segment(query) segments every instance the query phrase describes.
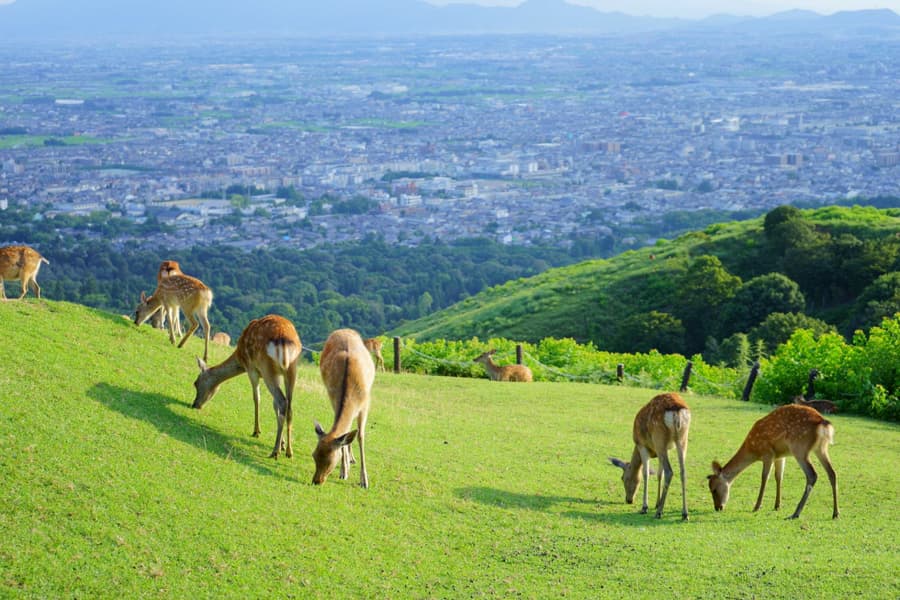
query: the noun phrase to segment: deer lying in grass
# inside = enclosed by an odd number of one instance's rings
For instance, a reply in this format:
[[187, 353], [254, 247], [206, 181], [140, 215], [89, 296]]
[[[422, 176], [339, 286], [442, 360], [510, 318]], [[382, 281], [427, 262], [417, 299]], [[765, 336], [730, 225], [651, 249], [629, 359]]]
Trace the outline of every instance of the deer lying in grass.
[[801, 499], [790, 519], [798, 518], [817, 479], [817, 475], [809, 459], [810, 452], [814, 452], [827, 472], [833, 493], [833, 519], [839, 517], [836, 475], [828, 455], [828, 446], [833, 443], [834, 426], [813, 408], [795, 404], [788, 404], [777, 408], [753, 425], [739, 450], [723, 467], [717, 462], [712, 463], [713, 474], [708, 476], [708, 485], [713, 498], [715, 510], [721, 511], [728, 501], [731, 484], [742, 471], [758, 460], [763, 462], [762, 477], [754, 512], [760, 508], [771, 467], [775, 465], [776, 494], [775, 511], [780, 508], [782, 478], [786, 456], [793, 454], [806, 475], [806, 487]]
[[655, 517], [661, 518], [673, 473], [668, 457], [668, 450], [674, 446], [678, 454], [682, 492], [682, 519], [688, 519], [686, 496], [685, 463], [691, 417], [690, 409], [679, 395], [673, 392], [657, 395], [647, 404], [639, 410], [634, 420], [633, 431], [634, 448], [631, 459], [628, 463], [616, 458], [610, 458], [612, 464], [623, 470], [622, 480], [625, 488], [626, 503], [631, 504], [638, 486], [644, 480], [642, 514], [648, 512], [648, 480], [652, 471], [649, 464], [651, 458], [659, 457], [661, 471], [658, 475], [658, 493]]
[[190, 326], [178, 344], [181, 348], [202, 323], [205, 341], [203, 360], [208, 360], [208, 349], [210, 337], [210, 327], [207, 313], [213, 299], [213, 292], [198, 279], [181, 274], [161, 278], [152, 296], [148, 297], [142, 291], [140, 303], [136, 309], [134, 319], [135, 325], [141, 325], [156, 312], [166, 310], [170, 341], [174, 344], [176, 339], [173, 314], [180, 309], [184, 311]]
[[[313, 484], [323, 484], [340, 459], [341, 464], [340, 479], [348, 479], [351, 458], [350, 445], [354, 438], [358, 438], [361, 474], [360, 484], [364, 489], [369, 486], [365, 456], [365, 429], [370, 403], [372, 385], [375, 377], [375, 366], [358, 333], [349, 329], [341, 329], [332, 333], [326, 342], [320, 357], [320, 373], [334, 409], [334, 422], [330, 431], [326, 433], [317, 421], [315, 429], [319, 441], [313, 453], [316, 468], [313, 480]], [[350, 431], [355, 418], [358, 428]]]
[[833, 414], [838, 412], [837, 407], [834, 403], [828, 400], [821, 399], [817, 400], [807, 400], [802, 396], [795, 396], [792, 403], [807, 406], [813, 408], [822, 414]]
[[491, 380], [496, 381], [531, 382], [533, 378], [532, 372], [527, 366], [515, 364], [516, 365], [499, 366], [493, 362], [492, 357], [496, 351], [494, 348], [474, 358], [473, 362], [477, 362], [483, 364]]
[[6, 299], [4, 280], [20, 280], [22, 292], [18, 299], [24, 298], [29, 287], [33, 290], [37, 298], [41, 298], [41, 290], [36, 280], [41, 264], [50, 262], [31, 247], [19, 245], [17, 246], [8, 246], [0, 248], [0, 299]]
[[[170, 260], [165, 260], [159, 265], [157, 276], [157, 284], [163, 279], [172, 275], [183, 275], [178, 262]], [[154, 328], [163, 329], [167, 327], [166, 323], [167, 319], [166, 311], [162, 310], [153, 314], [151, 318], [151, 322]], [[174, 313], [174, 324], [176, 336], [181, 337], [183, 332], [180, 320], [180, 311], [176, 310]]]
[[385, 371], [384, 359], [382, 354], [383, 342], [376, 338], [368, 338], [363, 341], [366, 348], [370, 353], [375, 361], [376, 369], [381, 371]]
[[231, 339], [228, 333], [222, 332], [218, 332], [212, 336], [211, 341], [214, 345], [215, 344], [227, 347], [230, 346]]
[[[217, 366], [209, 367], [198, 358], [200, 373], [194, 383], [196, 394], [192, 408], [199, 409], [214, 396], [223, 382], [242, 373], [247, 372], [253, 390], [254, 412], [254, 426], [253, 437], [260, 437], [259, 415], [259, 379], [263, 379], [272, 396], [277, 422], [277, 430], [274, 448], [269, 457], [276, 458], [283, 447], [288, 458], [292, 457], [292, 397], [296, 379], [297, 362], [302, 350], [300, 339], [292, 323], [281, 316], [269, 315], [249, 322], [239, 338], [235, 350], [229, 358]], [[284, 391], [280, 388], [284, 382]]]

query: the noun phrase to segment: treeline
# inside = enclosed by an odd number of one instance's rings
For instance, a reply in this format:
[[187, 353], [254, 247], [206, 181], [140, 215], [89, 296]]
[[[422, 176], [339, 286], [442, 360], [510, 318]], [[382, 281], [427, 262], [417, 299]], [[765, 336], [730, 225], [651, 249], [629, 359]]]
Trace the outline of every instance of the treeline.
[[213, 331], [223, 330], [236, 338], [249, 320], [270, 313], [280, 314], [294, 321], [303, 340], [310, 343], [324, 340], [333, 329], [350, 326], [369, 336], [387, 331], [405, 320], [417, 318], [507, 280], [527, 277], [571, 260], [562, 250], [506, 247], [484, 240], [464, 240], [450, 244], [431, 242], [412, 248], [389, 245], [378, 239], [368, 239], [360, 243], [301, 251], [281, 248], [248, 252], [220, 245], [170, 252], [145, 250], [134, 247], [114, 248], [103, 242], [55, 238], [46, 240], [38, 248], [51, 262], [41, 273], [40, 281], [45, 297], [75, 302], [123, 314], [132, 314], [142, 291], [153, 292], [158, 264], [165, 259], [177, 260], [186, 274], [198, 277], [213, 289], [215, 297], [210, 315]]
[[[900, 311], [900, 225], [885, 222], [884, 215], [873, 209], [830, 208], [817, 210], [815, 221], [793, 206], [781, 206], [765, 215], [762, 236], [746, 235], [729, 240], [714, 239], [717, 226], [685, 236], [696, 243], [691, 256], [668, 261], [668, 266], [617, 282], [609, 295], [619, 300], [621, 321], [610, 328], [613, 333], [600, 345], [616, 351], [646, 351], [654, 347], [662, 352], [679, 352], [689, 355], [700, 352], [710, 361], [735, 365], [771, 353], [797, 329], [810, 329], [816, 333], [839, 332], [849, 339], [855, 330], [870, 327]], [[863, 219], [871, 213], [871, 227]]]

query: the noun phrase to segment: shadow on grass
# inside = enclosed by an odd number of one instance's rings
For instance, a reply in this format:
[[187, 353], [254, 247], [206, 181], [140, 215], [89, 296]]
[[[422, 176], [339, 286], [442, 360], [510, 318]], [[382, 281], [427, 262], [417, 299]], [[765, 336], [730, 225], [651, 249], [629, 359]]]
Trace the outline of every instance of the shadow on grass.
[[173, 411], [172, 406], [187, 406], [186, 404], [171, 397], [159, 394], [137, 391], [106, 383], [97, 383], [88, 392], [88, 396], [93, 399], [129, 418], [149, 422], [161, 432], [179, 441], [210, 453], [220, 458], [234, 461], [239, 464], [244, 465], [261, 474], [300, 482], [300, 480], [276, 471], [267, 465], [264, 461], [274, 461], [269, 458], [258, 458], [243, 451], [246, 439], [225, 435], [193, 421]]
[[[501, 508], [540, 511], [547, 511], [555, 507], [570, 505], [579, 505], [610, 506], [617, 504], [601, 500], [571, 497], [549, 496], [538, 494], [525, 494], [484, 487], [467, 487], [457, 489], [455, 493], [458, 497]], [[648, 514], [640, 514], [636, 511], [627, 513], [617, 512], [593, 512], [586, 510], [564, 510], [558, 513], [561, 516], [589, 521], [601, 521], [628, 526], [646, 527], [668, 525], [682, 523], [680, 512], [680, 500], [677, 507], [669, 509], [669, 503], [661, 519], [655, 519], [652, 509]]]

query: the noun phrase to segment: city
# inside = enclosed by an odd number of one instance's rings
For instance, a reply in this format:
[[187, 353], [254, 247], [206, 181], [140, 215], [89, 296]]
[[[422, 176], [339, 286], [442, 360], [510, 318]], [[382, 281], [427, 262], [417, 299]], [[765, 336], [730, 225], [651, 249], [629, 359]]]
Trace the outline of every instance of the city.
[[101, 43], [62, 47], [1, 45], [0, 56], [8, 66], [0, 75], [0, 206], [40, 207], [45, 214], [106, 214], [140, 224], [150, 219], [169, 227], [130, 242], [181, 248], [212, 240], [248, 249], [276, 245], [304, 248], [373, 236], [412, 246], [423, 238], [489, 237], [505, 244], [567, 246], [575, 237], [604, 240], [618, 249], [654, 241], [623, 236], [630, 222], [663, 220], [674, 211], [763, 211], [782, 204], [825, 204], [855, 198], [891, 197], [900, 194], [899, 40], [860, 36], [839, 44], [826, 36], [788, 39], [760, 34], [737, 41], [717, 32], [667, 33], [636, 36], [583, 37], [532, 36], [314, 40], [215, 40], [154, 44]]

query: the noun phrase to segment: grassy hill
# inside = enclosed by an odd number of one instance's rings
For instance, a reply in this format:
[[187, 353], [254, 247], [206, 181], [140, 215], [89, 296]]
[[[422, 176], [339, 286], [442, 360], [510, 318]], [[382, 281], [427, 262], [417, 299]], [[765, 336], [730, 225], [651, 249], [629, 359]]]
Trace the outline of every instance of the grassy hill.
[[[833, 293], [836, 285], [825, 280], [830, 274], [843, 271], [843, 265], [829, 263], [837, 259], [815, 246], [819, 263], [797, 264], [813, 252], [797, 252], [787, 258], [775, 254], [764, 233], [763, 217], [751, 220], [712, 225], [703, 230], [686, 234], [673, 241], [661, 240], [654, 246], [624, 253], [610, 259], [594, 260], [548, 270], [536, 276], [520, 279], [496, 286], [445, 309], [398, 327], [393, 333], [422, 340], [502, 337], [533, 342], [549, 337], [570, 337], [582, 342], [592, 341], [601, 348], [634, 352], [632, 333], [622, 322], [635, 313], [653, 310], [677, 313], [679, 280], [695, 257], [706, 255], [716, 256], [729, 272], [746, 280], [783, 268], [788, 261], [795, 277], [811, 272], [801, 283], [807, 302], [807, 314], [822, 318], [835, 325], [842, 325], [854, 309], [853, 301], [863, 290], [849, 285], [845, 295]], [[862, 255], [873, 240], [888, 240], [891, 245], [900, 233], [900, 210], [890, 209], [828, 207], [804, 212], [804, 218], [825, 244], [838, 243], [850, 236], [858, 243], [852, 251]], [[676, 351], [689, 354], [700, 350], [681, 347]], [[831, 295], [823, 300], [818, 283]], [[888, 265], [887, 271], [900, 268]]]
[[[704, 481], [711, 460], [728, 458], [765, 408], [711, 397], [688, 396], [694, 415], [688, 459], [689, 522], [681, 522], [677, 491], [659, 522], [624, 503], [619, 471], [605, 463], [608, 456], [628, 456], [632, 416], [653, 391], [582, 384], [503, 384], [481, 380], [382, 374], [376, 380], [367, 447], [371, 489], [360, 490], [355, 467], [348, 482], [333, 478], [321, 487], [312, 486], [313, 418], [328, 422], [330, 409], [315, 366], [303, 365], [296, 391], [294, 459], [268, 459], [275, 423], [268, 398], [262, 404], [263, 437], [252, 439], [252, 404], [247, 377], [234, 378], [201, 412], [190, 408], [200, 339], [176, 350], [159, 331], [77, 305], [33, 300], [0, 303], [0, 508], [0, 597], [512, 597], [801, 597], [900, 596], [896, 492], [900, 487], [900, 427], [863, 418], [835, 415], [836, 444], [830, 452], [839, 478], [842, 517], [833, 522], [827, 478], [821, 477], [800, 520], [785, 521], [799, 498], [804, 479], [793, 460], [786, 467], [783, 511], [773, 513], [774, 483], [759, 514], [750, 512], [758, 488], [758, 464], [736, 481], [727, 510], [715, 513]], [[211, 348], [211, 362], [226, 358], [227, 349]]]

